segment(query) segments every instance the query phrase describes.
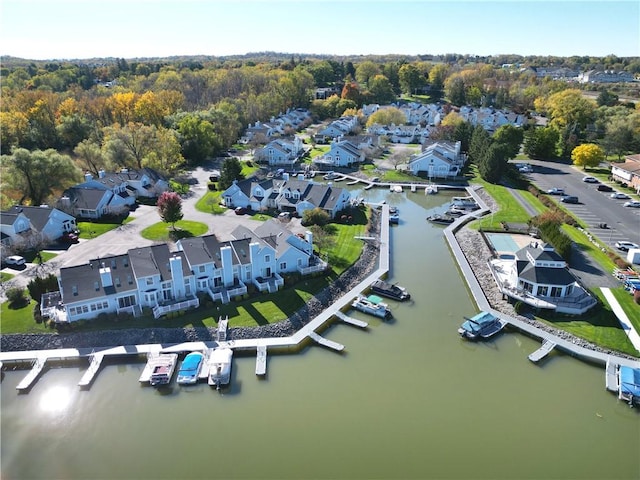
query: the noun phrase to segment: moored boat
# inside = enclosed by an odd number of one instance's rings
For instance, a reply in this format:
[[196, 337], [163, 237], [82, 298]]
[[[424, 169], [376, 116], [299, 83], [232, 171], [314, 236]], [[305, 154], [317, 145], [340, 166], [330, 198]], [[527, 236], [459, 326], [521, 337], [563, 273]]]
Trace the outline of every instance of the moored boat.
[[464, 338], [472, 340], [483, 339], [488, 339], [500, 332], [506, 326], [506, 322], [490, 313], [483, 311], [470, 318], [465, 317], [465, 321], [458, 330], [458, 333]]
[[391, 284], [382, 280], [376, 280], [371, 286], [371, 290], [375, 293], [386, 297], [401, 301], [410, 299], [412, 297], [405, 288], [396, 284]]
[[389, 216], [389, 223], [394, 224], [399, 224], [399, 222], [400, 218], [398, 213], [390, 213]]
[[233, 352], [230, 348], [215, 348], [210, 356], [209, 365], [209, 373], [208, 384], [211, 386], [215, 386], [219, 389], [230, 382], [230, 378]]
[[177, 361], [177, 354], [169, 354], [167, 355], [159, 355], [151, 360], [151, 373], [149, 380], [150, 385], [155, 386], [167, 385], [171, 382]]
[[632, 406], [640, 406], [640, 369], [621, 365], [618, 370], [618, 381], [619, 387], [618, 396], [621, 400], [625, 400]]
[[193, 384], [197, 383], [204, 359], [204, 355], [200, 352], [190, 352], [185, 358], [182, 363], [177, 375], [177, 384]]
[[425, 187], [425, 194], [429, 195], [430, 194], [434, 194], [438, 193], [438, 187], [434, 184], [430, 184]]
[[448, 225], [454, 222], [456, 218], [446, 215], [439, 214], [435, 214], [428, 217], [427, 218], [428, 222], [439, 224]]
[[379, 317], [384, 319], [389, 318], [392, 316], [391, 312], [387, 304], [383, 302], [381, 298], [375, 295], [371, 295], [367, 297], [360, 295], [351, 303], [353, 308], [367, 314]]
[[474, 198], [470, 196], [466, 197], [453, 197], [452, 200], [451, 205], [456, 207], [460, 207], [466, 209], [473, 210], [480, 209]]

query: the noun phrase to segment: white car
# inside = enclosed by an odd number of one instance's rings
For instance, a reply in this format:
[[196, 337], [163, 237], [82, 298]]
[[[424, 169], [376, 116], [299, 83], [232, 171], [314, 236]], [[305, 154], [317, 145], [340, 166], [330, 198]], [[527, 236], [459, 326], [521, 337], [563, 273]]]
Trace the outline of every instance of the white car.
[[614, 199], [630, 199], [630, 196], [624, 193], [620, 192], [615, 192], [610, 194], [610, 197]]
[[640, 248], [638, 244], [628, 241], [619, 241], [615, 243], [615, 247], [620, 250], [623, 251], [627, 251], [631, 249], [636, 249]]
[[547, 189], [547, 193], [551, 195], [564, 195], [565, 193], [563, 188], [562, 188], [555, 187], [548, 190]]
[[583, 177], [582, 181], [586, 183], [597, 183], [599, 182], [598, 179], [592, 176], [587, 176]]
[[21, 266], [25, 265], [26, 262], [23, 256], [13, 255], [5, 258], [5, 262], [7, 265], [16, 266]]
[[632, 201], [628, 201], [623, 204], [624, 207], [636, 208], [640, 208], [640, 201], [630, 200]]

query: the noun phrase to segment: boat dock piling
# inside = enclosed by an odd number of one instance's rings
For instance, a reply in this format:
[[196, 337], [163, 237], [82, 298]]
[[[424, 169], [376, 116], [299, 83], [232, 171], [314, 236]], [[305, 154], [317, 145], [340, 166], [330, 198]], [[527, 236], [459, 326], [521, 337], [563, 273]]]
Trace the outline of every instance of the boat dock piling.
[[619, 365], [609, 359], [606, 364], [606, 370], [605, 368], [606, 376], [606, 389], [613, 392], [618, 393], [619, 389], [618, 372]]
[[101, 365], [104, 355], [99, 353], [95, 354], [91, 354], [89, 358], [90, 362], [89, 366], [79, 382], [78, 385], [82, 388], [88, 387], [94, 379]]
[[541, 360], [552, 351], [556, 344], [550, 340], [546, 340], [539, 349], [529, 355], [529, 360], [535, 363], [539, 362]]
[[32, 368], [30, 371], [25, 377], [15, 388], [19, 391], [24, 391], [28, 390], [43, 371], [46, 364], [47, 358], [37, 357], [32, 366]]
[[342, 312], [340, 311], [335, 312], [335, 316], [344, 322], [361, 328], [365, 328], [368, 327], [368, 323], [348, 316]]
[[257, 354], [256, 361], [255, 374], [259, 376], [265, 376], [266, 372], [267, 347], [264, 345], [257, 345]]
[[338, 343], [327, 339], [319, 335], [316, 332], [312, 331], [308, 333], [308, 337], [315, 341], [317, 343], [337, 351], [341, 351], [345, 349], [344, 345]]

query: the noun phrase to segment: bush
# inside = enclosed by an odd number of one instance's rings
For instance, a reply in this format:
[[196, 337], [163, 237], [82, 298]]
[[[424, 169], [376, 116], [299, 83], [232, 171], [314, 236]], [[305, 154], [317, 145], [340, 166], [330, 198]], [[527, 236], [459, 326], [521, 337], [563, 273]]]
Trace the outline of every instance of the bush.
[[6, 294], [8, 300], [10, 304], [13, 308], [19, 308], [23, 307], [27, 305], [30, 299], [26, 293], [26, 289], [19, 287], [13, 287], [8, 290]]

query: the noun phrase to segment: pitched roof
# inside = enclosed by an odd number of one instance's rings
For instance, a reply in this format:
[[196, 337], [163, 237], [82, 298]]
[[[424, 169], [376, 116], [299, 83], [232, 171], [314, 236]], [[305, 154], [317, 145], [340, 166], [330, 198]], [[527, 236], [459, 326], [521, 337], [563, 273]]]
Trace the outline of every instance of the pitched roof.
[[[60, 268], [60, 286], [66, 304], [99, 298], [108, 295], [135, 290], [137, 289], [132, 267], [127, 254], [114, 255], [92, 260], [87, 264]], [[104, 266], [110, 269], [113, 282], [110, 287], [103, 287], [99, 269]]]
[[[43, 230], [46, 225], [53, 210], [53, 209], [47, 206], [38, 206], [40, 207], [16, 205], [10, 208], [7, 212], [16, 214], [23, 213], [30, 221], [32, 226], [39, 232]], [[3, 218], [6, 212], [2, 212]]]

